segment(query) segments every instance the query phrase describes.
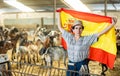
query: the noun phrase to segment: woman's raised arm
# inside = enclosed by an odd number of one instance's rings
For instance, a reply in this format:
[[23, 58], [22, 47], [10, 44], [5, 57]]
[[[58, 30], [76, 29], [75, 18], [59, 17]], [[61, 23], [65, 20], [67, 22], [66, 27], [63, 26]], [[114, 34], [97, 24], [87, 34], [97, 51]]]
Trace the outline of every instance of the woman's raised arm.
[[102, 35], [108, 31], [116, 24], [117, 20], [117, 18], [113, 17], [112, 20], [112, 24], [107, 27], [102, 31], [99, 33], [98, 32], [98, 37]]
[[61, 32], [64, 30], [61, 26], [60, 17], [60, 13], [57, 13], [58, 23], [58, 28], [60, 31]]

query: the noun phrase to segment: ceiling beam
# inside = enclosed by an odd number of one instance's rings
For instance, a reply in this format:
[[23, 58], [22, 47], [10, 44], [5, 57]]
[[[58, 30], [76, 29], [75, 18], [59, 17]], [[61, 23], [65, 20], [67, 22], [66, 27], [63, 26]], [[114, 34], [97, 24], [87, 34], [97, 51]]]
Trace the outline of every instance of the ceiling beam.
[[[94, 10], [104, 10], [104, 4], [87, 4], [87, 7], [94, 11]], [[113, 6], [113, 4], [107, 4], [107, 10], [115, 10], [117, 11], [120, 10], [120, 4], [114, 4], [114, 6]], [[114, 6], [116, 6], [114, 7]], [[116, 7], [116, 8], [115, 7]]]

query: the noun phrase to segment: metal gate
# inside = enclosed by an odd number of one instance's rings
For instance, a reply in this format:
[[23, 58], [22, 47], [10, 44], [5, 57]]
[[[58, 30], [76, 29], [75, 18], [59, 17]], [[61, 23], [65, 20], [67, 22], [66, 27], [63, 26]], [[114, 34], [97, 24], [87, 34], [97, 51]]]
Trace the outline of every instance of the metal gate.
[[[0, 63], [0, 67], [1, 66], [4, 68], [0, 69], [0, 76], [66, 76], [66, 72], [69, 71], [71, 73], [80, 73], [76, 71], [73, 71], [65, 69], [53, 67], [41, 65], [35, 64], [22, 63], [12, 62], [7, 61], [5, 62]], [[85, 74], [85, 73], [79, 76], [98, 76], [100, 75], [92, 74]], [[13, 67], [13, 65], [15, 65], [16, 64], [20, 65], [20, 66], [16, 68], [17, 67]], [[74, 76], [76, 75], [72, 75], [70, 76]]]

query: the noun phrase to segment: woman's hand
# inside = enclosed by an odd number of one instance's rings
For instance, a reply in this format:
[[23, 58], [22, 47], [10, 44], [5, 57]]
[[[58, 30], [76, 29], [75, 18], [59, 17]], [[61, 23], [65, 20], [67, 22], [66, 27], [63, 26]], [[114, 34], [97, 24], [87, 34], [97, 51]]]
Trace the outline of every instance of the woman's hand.
[[103, 30], [102, 31], [98, 33], [98, 37], [102, 35], [111, 29], [117, 22], [117, 18], [113, 17], [112, 18], [112, 24], [111, 24]]
[[60, 31], [61, 32], [64, 30], [61, 26], [61, 24], [60, 13], [57, 13], [58, 23], [58, 28]]
[[112, 17], [112, 25], [115, 25], [117, 22], [117, 18], [116, 17]]

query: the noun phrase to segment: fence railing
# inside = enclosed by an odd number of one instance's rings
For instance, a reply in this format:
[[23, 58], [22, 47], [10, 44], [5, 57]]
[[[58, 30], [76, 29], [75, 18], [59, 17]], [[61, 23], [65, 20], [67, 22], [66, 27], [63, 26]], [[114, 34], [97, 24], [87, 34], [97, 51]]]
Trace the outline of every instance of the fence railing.
[[[61, 68], [59, 68], [47, 66], [36, 64], [21, 63], [13, 62], [5, 61], [7, 62], [4, 62], [0, 63], [0, 68], [1, 66], [0, 71], [0, 76], [66, 76], [66, 72], [69, 71], [70, 73], [74, 73], [74, 74], [70, 76], [75, 76], [76, 72], [77, 73], [81, 76], [100, 76], [96, 74], [85, 73], [79, 74], [79, 72], [65, 69]], [[17, 67], [14, 67], [14, 63], [15, 64], [21, 65]]]

